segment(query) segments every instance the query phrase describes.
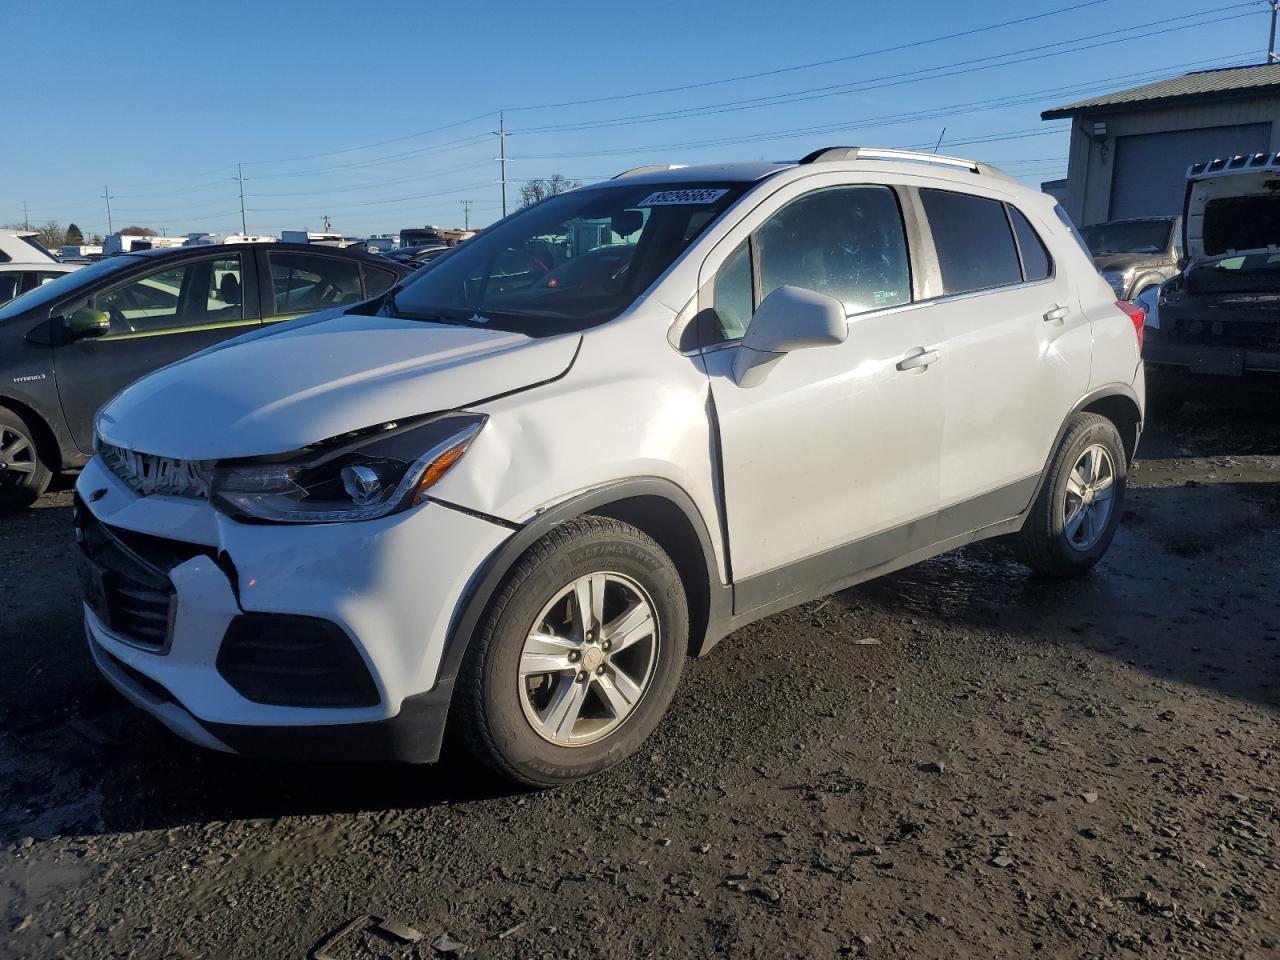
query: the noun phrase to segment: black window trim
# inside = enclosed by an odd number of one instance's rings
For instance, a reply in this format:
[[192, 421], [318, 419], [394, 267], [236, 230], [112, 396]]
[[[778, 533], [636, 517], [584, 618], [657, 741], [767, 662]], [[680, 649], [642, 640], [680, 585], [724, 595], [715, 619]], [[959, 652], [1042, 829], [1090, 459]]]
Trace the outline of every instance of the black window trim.
[[[862, 187], [875, 187], [887, 189], [893, 197], [898, 209], [906, 255], [908, 300], [900, 304], [857, 311], [845, 311], [846, 322], [869, 316], [892, 313], [913, 307], [924, 301], [919, 295], [920, 289], [917, 283], [917, 241], [919, 226], [907, 212], [912, 209], [903, 184], [872, 181], [854, 181], [814, 187], [786, 201], [771, 212], [746, 236], [752, 283], [752, 305], [753, 315], [763, 298], [758, 255], [758, 235], [761, 229], [786, 208], [801, 200], [826, 191]], [[713, 339], [703, 337], [698, 349], [703, 352], [738, 345], [743, 339], [740, 337]], [[707, 309], [714, 310], [714, 295], [715, 281], [720, 271], [743, 243], [739, 242], [727, 254], [707, 284], [711, 294]], [[931, 243], [931, 233], [927, 239]]]
[[[51, 317], [63, 314], [67, 308], [83, 301], [96, 299], [168, 270], [179, 269], [187, 270], [207, 261], [210, 266], [210, 278], [212, 278], [212, 265], [214, 261], [235, 258], [240, 260], [241, 288], [241, 319], [229, 323], [244, 323], [259, 320], [258, 316], [250, 314], [249, 306], [246, 302], [245, 283], [248, 269], [244, 250], [237, 248], [228, 251], [215, 245], [205, 245], [199, 254], [163, 261], [158, 269], [153, 261], [145, 260], [138, 267], [123, 271], [125, 275], [112, 284], [80, 293], [51, 307]], [[197, 332], [201, 328], [217, 328], [224, 323], [188, 323], [156, 328], [127, 336], [111, 333], [97, 340], [101, 342], [166, 335], [179, 328], [193, 328], [181, 332]], [[180, 312], [191, 294], [185, 274], [182, 288], [179, 292], [177, 308]]]

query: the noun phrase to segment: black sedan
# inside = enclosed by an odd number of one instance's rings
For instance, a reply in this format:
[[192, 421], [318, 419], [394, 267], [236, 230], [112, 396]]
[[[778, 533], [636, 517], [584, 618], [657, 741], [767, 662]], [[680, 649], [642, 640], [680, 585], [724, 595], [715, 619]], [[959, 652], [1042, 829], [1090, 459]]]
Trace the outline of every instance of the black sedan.
[[378, 297], [411, 271], [407, 266], [385, 258], [323, 246], [275, 243], [197, 246], [139, 252], [101, 260], [36, 288], [0, 307], [0, 514], [22, 509], [41, 495], [55, 472], [78, 467], [92, 455], [93, 416], [106, 400], [144, 374], [260, 325]]

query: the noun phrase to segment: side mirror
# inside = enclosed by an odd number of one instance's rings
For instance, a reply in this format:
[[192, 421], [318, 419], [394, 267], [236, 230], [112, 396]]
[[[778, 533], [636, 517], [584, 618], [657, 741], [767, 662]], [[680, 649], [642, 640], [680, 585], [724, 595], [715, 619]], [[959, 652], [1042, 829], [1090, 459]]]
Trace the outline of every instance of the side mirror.
[[76, 340], [100, 337], [108, 333], [110, 329], [110, 318], [105, 312], [88, 307], [84, 307], [75, 311], [64, 319], [65, 327], [71, 339]]
[[740, 387], [753, 387], [763, 382], [769, 371], [786, 353], [799, 349], [843, 343], [848, 336], [848, 323], [844, 304], [835, 298], [809, 290], [792, 286], [782, 286], [768, 295], [754, 312], [734, 359], [733, 379]]

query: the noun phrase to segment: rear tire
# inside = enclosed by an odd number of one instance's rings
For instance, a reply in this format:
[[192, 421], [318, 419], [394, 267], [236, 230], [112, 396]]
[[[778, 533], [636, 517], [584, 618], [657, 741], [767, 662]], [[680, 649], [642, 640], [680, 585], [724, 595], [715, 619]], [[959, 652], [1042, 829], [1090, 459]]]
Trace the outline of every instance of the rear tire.
[[1106, 552], [1114, 536], [1123, 505], [1127, 476], [1127, 461], [1119, 433], [1111, 421], [1097, 414], [1079, 413], [1072, 420], [1053, 457], [1047, 477], [1014, 544], [1020, 560], [1040, 574], [1057, 578], [1074, 578], [1088, 572]]
[[527, 786], [550, 787], [595, 775], [636, 752], [664, 715], [677, 685], [688, 644], [688, 610], [683, 584], [672, 561], [654, 540], [634, 527], [611, 518], [585, 516], [556, 527], [527, 550], [508, 575], [471, 642], [461, 670], [452, 722], [473, 755], [505, 778]]
[[17, 513], [33, 504], [47, 489], [52, 478], [52, 472], [40, 457], [34, 432], [23, 419], [11, 410], [0, 406], [0, 516]]

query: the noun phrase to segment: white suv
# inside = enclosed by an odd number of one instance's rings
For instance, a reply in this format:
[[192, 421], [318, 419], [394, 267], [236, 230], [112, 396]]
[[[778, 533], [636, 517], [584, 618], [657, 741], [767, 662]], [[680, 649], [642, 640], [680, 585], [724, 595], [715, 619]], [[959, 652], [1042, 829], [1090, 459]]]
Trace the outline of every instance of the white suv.
[[833, 147], [796, 162], [640, 169], [536, 204], [491, 227], [375, 301], [266, 328], [157, 371], [116, 396], [97, 416], [96, 455], [77, 481], [77, 516], [89, 644], [99, 668], [124, 695], [189, 740], [214, 749], [295, 757], [435, 760], [446, 724], [498, 771], [525, 784], [550, 785], [596, 773], [636, 751], [668, 707], [686, 654], [698, 655], [747, 622], [981, 538], [1013, 534], [1028, 565], [1053, 577], [1084, 573], [1112, 539], [1143, 417], [1142, 310], [1118, 303], [1053, 201], [981, 163], [889, 151]]

